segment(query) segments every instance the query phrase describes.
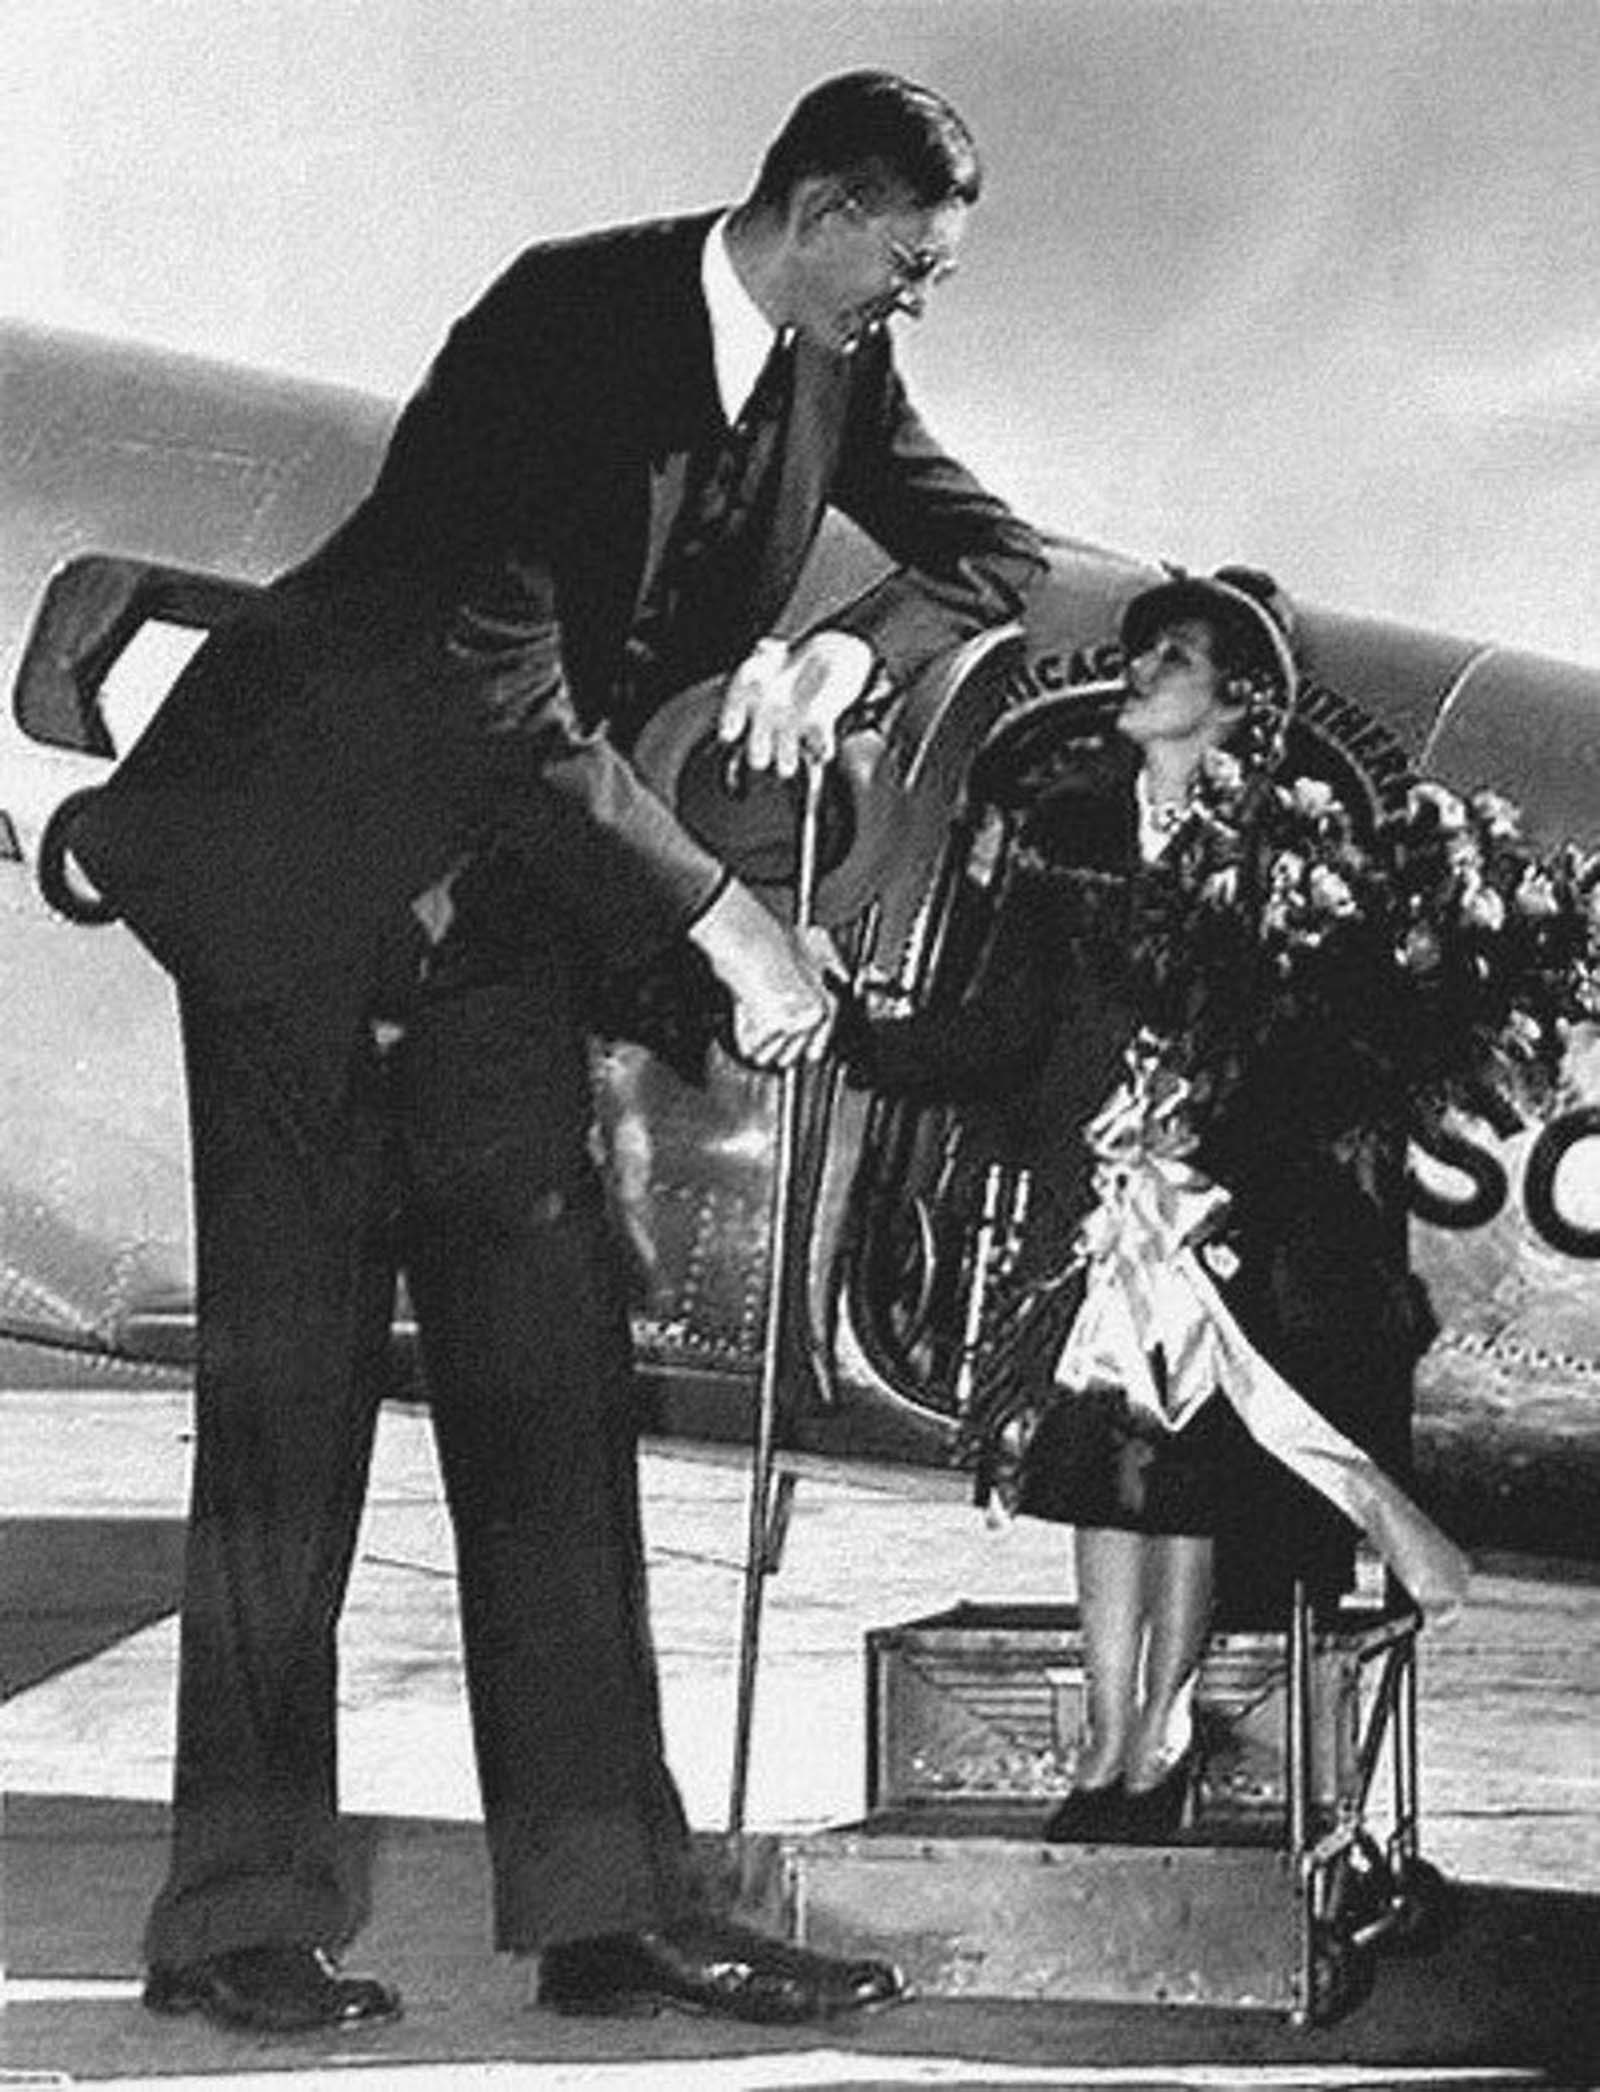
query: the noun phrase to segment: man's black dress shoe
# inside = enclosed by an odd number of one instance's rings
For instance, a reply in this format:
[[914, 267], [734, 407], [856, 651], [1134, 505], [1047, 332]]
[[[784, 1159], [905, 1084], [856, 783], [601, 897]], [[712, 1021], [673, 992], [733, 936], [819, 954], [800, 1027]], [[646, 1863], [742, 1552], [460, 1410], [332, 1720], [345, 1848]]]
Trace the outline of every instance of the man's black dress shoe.
[[401, 2016], [399, 1992], [375, 1979], [343, 1976], [323, 1951], [311, 1947], [270, 1945], [238, 1949], [179, 1967], [152, 1966], [142, 1998], [149, 2010], [166, 2015], [200, 2014], [229, 2027], [272, 2032], [353, 2027], [390, 2021]]
[[567, 2015], [637, 2016], [668, 2008], [769, 2024], [795, 2024], [827, 2020], [894, 2002], [905, 1995], [904, 1978], [888, 1963], [827, 1957], [732, 1924], [702, 1922], [667, 1930], [610, 1935], [554, 1945], [540, 1955], [538, 2003]]

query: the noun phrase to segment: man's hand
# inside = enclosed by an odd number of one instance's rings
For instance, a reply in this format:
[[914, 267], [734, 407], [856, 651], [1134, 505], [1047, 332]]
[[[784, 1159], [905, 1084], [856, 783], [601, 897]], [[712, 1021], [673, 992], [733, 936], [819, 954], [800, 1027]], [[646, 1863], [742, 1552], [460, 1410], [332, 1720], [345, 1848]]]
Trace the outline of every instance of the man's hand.
[[718, 735], [725, 744], [741, 744], [744, 760], [753, 771], [775, 768], [781, 778], [793, 777], [806, 755], [824, 764], [834, 756], [839, 719], [864, 693], [878, 665], [872, 649], [865, 640], [844, 631], [824, 630], [793, 643], [771, 637], [760, 640], [728, 682], [719, 719]]
[[794, 935], [745, 888], [732, 882], [691, 926], [688, 933], [733, 996], [735, 1047], [742, 1058], [761, 1068], [783, 1068], [802, 1060], [819, 1061], [826, 1048], [835, 1009], [816, 965]]

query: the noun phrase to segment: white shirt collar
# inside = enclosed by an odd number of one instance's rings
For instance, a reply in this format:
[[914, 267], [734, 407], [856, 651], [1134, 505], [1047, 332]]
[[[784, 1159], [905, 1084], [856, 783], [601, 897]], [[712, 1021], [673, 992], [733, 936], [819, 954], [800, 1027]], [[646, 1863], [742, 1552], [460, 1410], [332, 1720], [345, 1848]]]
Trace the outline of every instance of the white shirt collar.
[[777, 337], [776, 331], [740, 283], [728, 252], [726, 234], [730, 214], [725, 214], [711, 227], [702, 253], [701, 282], [710, 321], [716, 381], [724, 415], [731, 426], [746, 403]]

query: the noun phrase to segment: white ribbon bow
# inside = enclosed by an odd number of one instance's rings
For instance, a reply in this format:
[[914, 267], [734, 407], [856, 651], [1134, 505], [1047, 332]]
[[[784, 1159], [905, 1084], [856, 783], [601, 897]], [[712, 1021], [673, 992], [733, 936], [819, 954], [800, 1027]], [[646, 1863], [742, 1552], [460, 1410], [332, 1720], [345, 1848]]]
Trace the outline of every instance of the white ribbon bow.
[[1253, 1439], [1351, 1519], [1425, 1612], [1447, 1614], [1459, 1605], [1470, 1574], [1467, 1558], [1362, 1450], [1333, 1427], [1249, 1342], [1206, 1269], [1207, 1243], [1230, 1203], [1227, 1193], [1187, 1162], [1195, 1142], [1187, 1124], [1187, 1084], [1164, 1068], [1143, 1040], [1130, 1053], [1131, 1072], [1086, 1131], [1096, 1157], [1097, 1205], [1084, 1224], [1078, 1245], [1088, 1267], [1085, 1294], [1058, 1361], [1055, 1379], [1070, 1390], [1115, 1386], [1139, 1410], [1168, 1430], [1179, 1430], [1218, 1392], [1230, 1402]]

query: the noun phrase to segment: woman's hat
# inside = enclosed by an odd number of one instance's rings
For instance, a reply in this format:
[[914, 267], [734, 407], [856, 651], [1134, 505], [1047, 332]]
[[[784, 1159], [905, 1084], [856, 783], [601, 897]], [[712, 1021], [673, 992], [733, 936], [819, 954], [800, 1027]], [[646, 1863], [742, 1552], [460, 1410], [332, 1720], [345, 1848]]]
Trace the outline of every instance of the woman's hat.
[[1223, 566], [1208, 578], [1175, 569], [1171, 579], [1141, 593], [1128, 604], [1121, 619], [1120, 638], [1128, 656], [1142, 652], [1161, 627], [1180, 618], [1201, 618], [1222, 628], [1250, 665], [1273, 684], [1285, 710], [1294, 704], [1299, 678], [1293, 650], [1294, 622], [1292, 607], [1272, 576], [1260, 570], [1239, 566]]

